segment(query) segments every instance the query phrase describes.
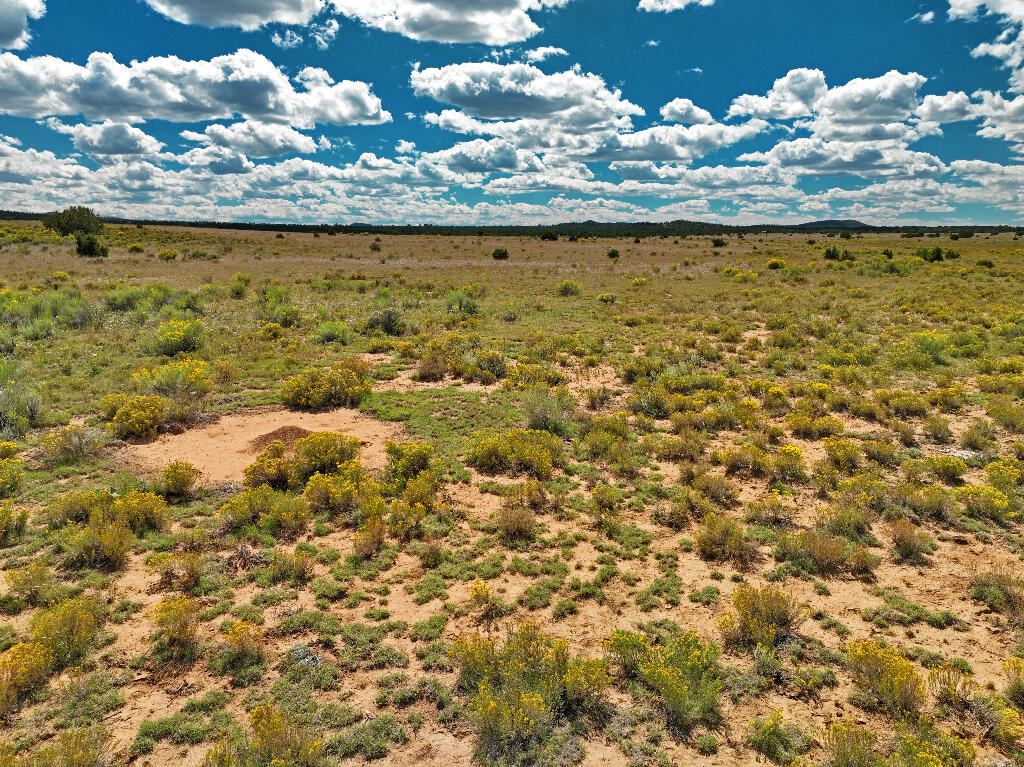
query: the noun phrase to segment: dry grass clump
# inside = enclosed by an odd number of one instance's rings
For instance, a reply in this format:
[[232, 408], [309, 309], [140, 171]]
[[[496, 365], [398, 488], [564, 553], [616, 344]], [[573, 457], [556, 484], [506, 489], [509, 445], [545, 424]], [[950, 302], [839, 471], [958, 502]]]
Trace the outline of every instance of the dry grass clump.
[[760, 555], [760, 549], [757, 542], [746, 538], [742, 525], [733, 519], [715, 514], [709, 514], [702, 521], [699, 529], [695, 536], [696, 550], [701, 557], [708, 560], [731, 561], [738, 569], [747, 570], [756, 562]]
[[750, 648], [760, 646], [772, 647], [796, 635], [797, 630], [807, 617], [807, 610], [805, 606], [777, 586], [767, 585], [759, 589], [742, 583], [733, 595], [733, 611], [720, 618], [718, 626], [727, 647]]

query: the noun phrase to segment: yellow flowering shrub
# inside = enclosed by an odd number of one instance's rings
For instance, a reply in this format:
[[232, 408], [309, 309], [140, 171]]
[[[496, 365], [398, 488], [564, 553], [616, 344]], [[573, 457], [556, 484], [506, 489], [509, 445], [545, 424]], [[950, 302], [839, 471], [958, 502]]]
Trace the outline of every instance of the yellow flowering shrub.
[[932, 696], [941, 704], [958, 709], [966, 709], [977, 690], [977, 685], [971, 677], [959, 669], [948, 665], [943, 665], [930, 669], [928, 677], [928, 689]]
[[111, 763], [112, 757], [109, 747], [109, 733], [100, 726], [67, 729], [60, 732], [55, 741], [42, 747], [23, 762], [23, 767], [105, 767]]
[[120, 439], [148, 439], [154, 437], [158, 430], [168, 421], [169, 403], [165, 398], [154, 395], [130, 396], [118, 394], [112, 394], [103, 399], [100, 404], [101, 413], [109, 422], [108, 428], [114, 436]]
[[200, 469], [188, 462], [179, 460], [172, 462], [166, 466], [161, 475], [160, 490], [163, 495], [173, 498], [183, 498], [189, 495], [201, 475]]
[[894, 650], [869, 640], [853, 642], [846, 648], [847, 664], [855, 683], [869, 698], [871, 703], [895, 713], [916, 713], [924, 704], [926, 697], [925, 684], [911, 663]]
[[836, 767], [875, 767], [880, 761], [875, 751], [877, 738], [867, 727], [858, 725], [846, 719], [838, 719], [829, 725], [822, 739], [822, 745], [826, 754], [826, 764]]
[[606, 661], [599, 659], [580, 659], [570, 657], [567, 641], [549, 637], [535, 623], [525, 622], [513, 629], [503, 645], [494, 639], [475, 635], [458, 638], [450, 653], [459, 669], [459, 688], [470, 695], [468, 712], [482, 750], [491, 754], [520, 749], [529, 743], [543, 740], [558, 720], [570, 717], [583, 708], [596, 702], [610, 683]]
[[398, 492], [404, 490], [408, 482], [431, 468], [434, 451], [433, 446], [423, 443], [409, 443], [403, 444], [387, 441], [385, 445], [385, 451], [387, 458], [386, 478]]
[[144, 368], [132, 375], [132, 382], [137, 390], [145, 394], [156, 394], [172, 398], [199, 398], [211, 392], [213, 384], [209, 374], [209, 364], [201, 359], [184, 358], [164, 364], [154, 369]]
[[291, 407], [302, 410], [317, 410], [336, 407], [356, 407], [372, 392], [372, 381], [369, 375], [369, 366], [363, 361], [353, 358], [337, 363], [327, 370], [311, 368], [288, 379], [283, 386], [281, 394], [283, 403]]
[[1003, 667], [1004, 672], [1008, 680], [1008, 684], [1004, 691], [1007, 698], [1020, 707], [1024, 704], [1024, 658], [1014, 657], [1004, 662]]
[[772, 459], [772, 477], [781, 482], [798, 482], [808, 479], [802, 451], [797, 445], [789, 444], [779, 446]]
[[604, 642], [606, 653], [620, 668], [627, 677], [640, 679], [657, 694], [670, 722], [685, 732], [700, 723], [713, 724], [720, 720], [719, 701], [722, 688], [718, 661], [720, 650], [714, 643], [704, 643], [693, 631], [671, 636], [660, 644], [653, 642], [646, 634], [617, 630]]
[[1013, 492], [1013, 489], [1024, 481], [1024, 474], [1018, 466], [1003, 459], [989, 463], [986, 467], [986, 472], [990, 485], [1005, 493]]
[[22, 567], [6, 571], [4, 575], [11, 593], [26, 601], [30, 605], [36, 606], [48, 603], [55, 581], [53, 574], [43, 562], [35, 562]]
[[305, 727], [288, 719], [280, 709], [271, 705], [261, 705], [250, 711], [250, 723], [252, 734], [249, 740], [249, 747], [261, 763], [289, 765], [315, 765], [323, 754], [323, 743], [312, 737]]
[[1012, 503], [1008, 495], [995, 487], [984, 485], [968, 485], [957, 489], [956, 498], [963, 506], [964, 513], [969, 516], [990, 519], [997, 522], [1010, 518], [1016, 514], [1012, 510]]
[[361, 500], [367, 497], [379, 495], [379, 487], [366, 477], [358, 461], [349, 461], [339, 467], [337, 474], [316, 473], [308, 480], [304, 492], [304, 496], [313, 514], [323, 514], [333, 517], [339, 517], [349, 526], [356, 526], [360, 520], [359, 511]]
[[151, 610], [151, 617], [157, 629], [157, 637], [173, 657], [188, 657], [196, 646], [198, 626], [198, 602], [187, 596], [166, 597]]
[[158, 326], [149, 342], [150, 347], [154, 353], [165, 356], [172, 356], [184, 352], [195, 352], [203, 346], [205, 330], [202, 322], [197, 319], [187, 319], [181, 320], [175, 319], [164, 321]]
[[267, 486], [276, 490], [286, 490], [290, 482], [292, 463], [287, 456], [288, 451], [287, 446], [283, 441], [275, 440], [244, 470], [244, 478], [246, 486], [253, 488]]
[[369, 559], [381, 550], [385, 540], [387, 527], [384, 517], [384, 505], [382, 500], [378, 499], [379, 503], [374, 505], [372, 509], [367, 510], [365, 517], [353, 538], [353, 552], [359, 559]]
[[48, 466], [74, 464], [96, 455], [101, 447], [101, 441], [96, 430], [79, 425], [71, 425], [46, 435], [40, 442], [40, 448], [44, 463]]
[[230, 500], [221, 507], [220, 518], [226, 530], [235, 531], [251, 526], [258, 525], [263, 531], [275, 536], [287, 538], [295, 537], [305, 529], [311, 517], [308, 506], [302, 498], [275, 491], [264, 484], [244, 491]]
[[61, 668], [77, 663], [84, 658], [99, 630], [99, 620], [100, 606], [87, 597], [78, 597], [54, 605], [36, 614], [31, 621], [30, 637], [32, 642], [46, 647], [50, 654], [54, 666]]
[[140, 532], [146, 530], [159, 530], [164, 528], [166, 524], [166, 501], [155, 493], [147, 492], [131, 491], [115, 499], [111, 510], [115, 521], [129, 528], [134, 532]]
[[339, 467], [351, 461], [358, 459], [361, 446], [359, 439], [338, 433], [328, 432], [319, 432], [300, 439], [294, 444], [294, 456], [291, 467], [291, 483], [293, 487], [300, 488], [316, 473], [332, 474], [338, 472]]
[[388, 523], [389, 530], [393, 536], [401, 541], [409, 541], [422, 535], [422, 524], [427, 514], [426, 508], [421, 504], [411, 504], [403, 499], [398, 499], [391, 502]]
[[64, 555], [65, 566], [75, 567], [83, 565], [94, 567], [101, 567], [113, 570], [121, 570], [127, 565], [130, 553], [135, 541], [135, 537], [130, 529], [122, 523], [118, 521], [96, 516], [85, 526], [69, 524], [55, 534], [57, 547]]
[[549, 479], [552, 475], [555, 466], [562, 462], [562, 444], [556, 436], [546, 431], [516, 429], [497, 436], [483, 436], [473, 442], [467, 455], [467, 463], [486, 473], [527, 473], [539, 479]]
[[0, 459], [0, 500], [14, 496], [19, 490], [25, 474], [24, 469], [24, 464], [21, 460], [14, 458], [9, 458], [5, 459]]
[[27, 526], [28, 518], [28, 511], [24, 509], [17, 511], [13, 503], [0, 504], [0, 546], [7, 546], [23, 535]]
[[53, 664], [52, 652], [44, 645], [33, 642], [22, 642], [11, 647], [0, 655], [0, 714], [5, 715], [14, 709], [23, 697], [42, 684], [48, 676]]
[[971, 743], [961, 738], [944, 733], [928, 721], [921, 719], [912, 727], [905, 726], [898, 729], [898, 742], [892, 763], [900, 767], [970, 767], [976, 759], [976, 751]]

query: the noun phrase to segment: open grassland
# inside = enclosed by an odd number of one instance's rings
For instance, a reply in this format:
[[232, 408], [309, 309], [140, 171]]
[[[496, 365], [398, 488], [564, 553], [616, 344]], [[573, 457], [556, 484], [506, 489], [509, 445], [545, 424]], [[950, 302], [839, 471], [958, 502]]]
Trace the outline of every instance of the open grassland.
[[0, 767], [140, 765], [230, 767], [348, 764], [632, 765], [794, 763], [852, 767], [956, 767], [1024, 763], [1024, 539], [1024, 245], [1011, 233], [971, 238], [795, 235], [633, 240], [338, 236], [159, 228], [107, 228], [108, 259], [76, 258], [74, 241], [23, 222], [0, 227]]

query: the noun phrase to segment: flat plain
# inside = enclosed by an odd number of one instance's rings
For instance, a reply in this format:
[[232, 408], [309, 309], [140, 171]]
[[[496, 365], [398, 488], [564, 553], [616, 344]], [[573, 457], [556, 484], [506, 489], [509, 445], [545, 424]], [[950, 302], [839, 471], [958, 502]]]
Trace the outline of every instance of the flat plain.
[[763, 234], [635, 239], [336, 235], [108, 225], [108, 258], [78, 258], [72, 240], [21, 221], [0, 227], [0, 707], [4, 720], [0, 764], [254, 766], [342, 764], [741, 765], [763, 762], [858, 766], [954, 767], [1024, 763], [1024, 589], [1020, 516], [1024, 489], [1024, 246], [1014, 233], [909, 237], [879, 234]]

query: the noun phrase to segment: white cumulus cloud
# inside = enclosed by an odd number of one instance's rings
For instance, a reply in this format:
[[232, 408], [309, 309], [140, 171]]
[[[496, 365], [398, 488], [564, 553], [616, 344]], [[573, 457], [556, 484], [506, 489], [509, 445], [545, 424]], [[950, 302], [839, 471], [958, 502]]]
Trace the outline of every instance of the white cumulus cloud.
[[698, 124], [714, 122], [710, 112], [697, 106], [689, 99], [677, 98], [662, 107], [660, 111], [662, 118], [668, 121], [684, 124]]
[[110, 121], [94, 124], [65, 125], [56, 119], [50, 119], [47, 124], [56, 131], [71, 136], [73, 144], [77, 149], [98, 159], [141, 157], [156, 157], [165, 145], [140, 129], [127, 123]]
[[321, 146], [312, 138], [295, 130], [289, 126], [278, 123], [266, 123], [254, 121], [245, 121], [228, 125], [215, 124], [207, 126], [203, 132], [184, 131], [180, 134], [187, 140], [231, 149], [254, 158], [266, 158], [291, 153], [313, 153]]
[[402, 35], [416, 40], [452, 43], [482, 43], [494, 46], [500, 46], [528, 39], [541, 30], [530, 14], [544, 9], [563, 7], [570, 0], [411, 0], [330, 0], [336, 12], [357, 20], [368, 26]]
[[154, 119], [182, 122], [228, 119], [237, 116], [249, 119], [286, 123], [298, 128], [311, 128], [318, 124], [377, 124], [390, 121], [391, 117], [366, 83], [355, 81], [335, 82], [325, 70], [308, 68], [295, 77], [300, 89], [269, 59], [248, 49], [242, 50], [208, 60], [190, 61], [171, 56], [120, 64], [110, 53], [94, 52], [83, 66], [50, 56], [22, 59], [11, 53], [0, 53], [0, 113], [34, 118], [80, 114], [91, 120], [138, 122]]
[[561, 47], [545, 46], [526, 51], [525, 56], [526, 60], [531, 63], [540, 62], [554, 56], [564, 56], [568, 55], [568, 51]]
[[41, 18], [46, 12], [45, 0], [0, 0], [0, 48], [15, 49], [22, 49], [27, 45], [31, 38], [28, 21]]
[[177, 22], [212, 27], [238, 27], [245, 30], [253, 30], [270, 23], [279, 23], [293, 25], [304, 25], [323, 10], [325, 0], [144, 0], [148, 5], [159, 13]]
[[704, 6], [709, 6], [714, 5], [715, 0], [640, 0], [638, 9], [650, 12], [669, 12], [683, 9], [691, 5]]

